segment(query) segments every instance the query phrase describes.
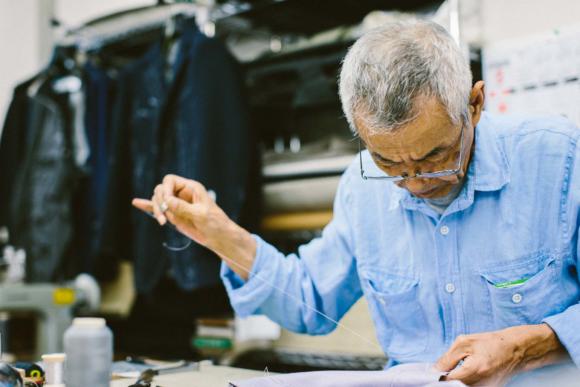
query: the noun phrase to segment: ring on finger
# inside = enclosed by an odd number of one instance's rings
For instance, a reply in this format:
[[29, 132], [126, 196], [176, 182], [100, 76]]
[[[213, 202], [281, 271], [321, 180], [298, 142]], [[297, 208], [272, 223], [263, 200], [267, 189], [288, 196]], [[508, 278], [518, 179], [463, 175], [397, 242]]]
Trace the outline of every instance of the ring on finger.
[[164, 213], [168, 210], [168, 206], [166, 202], [165, 201], [160, 204], [159, 208], [162, 213]]

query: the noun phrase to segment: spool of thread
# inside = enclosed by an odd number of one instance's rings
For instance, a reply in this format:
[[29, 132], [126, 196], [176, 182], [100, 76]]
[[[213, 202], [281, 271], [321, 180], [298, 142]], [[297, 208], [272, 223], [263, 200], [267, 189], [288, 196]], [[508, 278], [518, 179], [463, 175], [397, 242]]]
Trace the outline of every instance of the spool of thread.
[[64, 380], [64, 362], [67, 356], [63, 353], [57, 353], [51, 354], [42, 355], [45, 373], [45, 387], [65, 387]]
[[75, 318], [72, 324], [66, 331], [64, 335], [64, 349], [67, 356], [65, 370], [65, 380], [68, 387], [109, 387], [110, 383], [113, 354], [113, 336], [111, 331], [106, 325], [106, 321], [101, 318]]

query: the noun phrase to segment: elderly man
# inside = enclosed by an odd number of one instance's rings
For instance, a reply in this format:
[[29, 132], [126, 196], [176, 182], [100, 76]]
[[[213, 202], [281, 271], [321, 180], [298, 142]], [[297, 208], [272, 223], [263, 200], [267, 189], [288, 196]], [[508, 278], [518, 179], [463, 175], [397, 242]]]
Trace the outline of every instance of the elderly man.
[[502, 383], [515, 372], [571, 360], [580, 367], [580, 293], [577, 250], [580, 201], [580, 149], [576, 148], [580, 132], [566, 120], [558, 118], [495, 117], [484, 112], [484, 82], [472, 83], [470, 69], [459, 49], [444, 29], [428, 21], [388, 25], [368, 33], [355, 43], [344, 60], [340, 78], [340, 95], [347, 120], [366, 148], [344, 173], [335, 200], [333, 219], [320, 237], [301, 247], [297, 255], [284, 256], [272, 246], [233, 223], [214, 202], [200, 183], [170, 175], [156, 188], [152, 200], [135, 199], [134, 206], [154, 213], [160, 224], [170, 221], [184, 234], [217, 253], [223, 260], [222, 277], [237, 314], [263, 313], [291, 331], [325, 335], [363, 294], [367, 299], [381, 345], [391, 365], [412, 362], [434, 362], [449, 378], [468, 383]]

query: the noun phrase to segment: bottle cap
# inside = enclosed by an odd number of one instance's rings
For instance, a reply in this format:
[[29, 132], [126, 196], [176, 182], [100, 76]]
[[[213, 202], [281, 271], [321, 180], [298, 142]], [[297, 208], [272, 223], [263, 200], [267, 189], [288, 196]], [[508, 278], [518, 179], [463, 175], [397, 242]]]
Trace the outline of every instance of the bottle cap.
[[45, 362], [64, 362], [66, 358], [66, 354], [62, 353], [54, 353], [52, 354], [45, 354], [41, 356], [42, 360]]
[[74, 318], [73, 321], [73, 326], [78, 326], [94, 328], [101, 328], [105, 326], [106, 326], [106, 320], [102, 318]]

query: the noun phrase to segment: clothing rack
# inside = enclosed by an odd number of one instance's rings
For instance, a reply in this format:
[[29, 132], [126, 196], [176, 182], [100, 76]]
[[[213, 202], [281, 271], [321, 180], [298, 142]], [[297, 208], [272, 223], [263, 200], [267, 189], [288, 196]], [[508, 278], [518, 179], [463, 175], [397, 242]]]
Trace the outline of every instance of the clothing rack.
[[202, 7], [194, 4], [177, 3], [173, 4], [164, 4], [148, 7], [144, 7], [121, 12], [91, 21], [67, 32], [65, 37], [58, 42], [59, 47], [74, 47], [81, 52], [88, 52], [98, 50], [107, 45], [122, 41], [130, 37], [151, 31], [163, 29], [169, 34], [175, 29], [176, 21], [180, 18], [195, 18]]

